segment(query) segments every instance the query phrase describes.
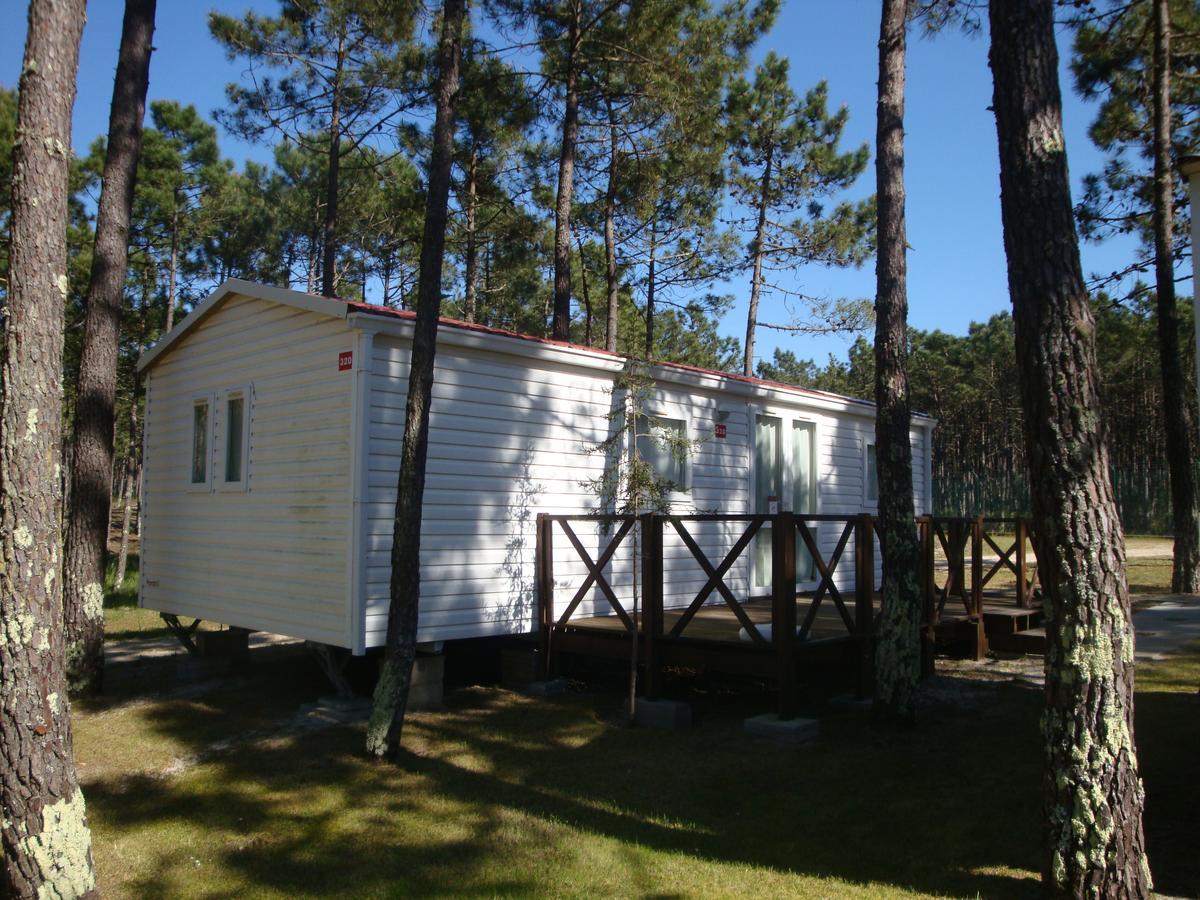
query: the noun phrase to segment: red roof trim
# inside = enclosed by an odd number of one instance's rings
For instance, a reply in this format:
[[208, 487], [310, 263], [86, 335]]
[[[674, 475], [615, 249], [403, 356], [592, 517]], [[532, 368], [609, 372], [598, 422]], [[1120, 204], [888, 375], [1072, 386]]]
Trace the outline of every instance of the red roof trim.
[[[653, 365], [704, 375], [728, 379], [768, 388], [867, 407], [873, 407], [874, 403], [856, 398], [743, 375], [706, 369], [686, 364], [673, 362], [653, 361]], [[512, 331], [449, 318], [441, 317], [438, 325], [485, 334], [501, 336], [544, 345], [583, 351], [616, 359], [626, 359], [623, 354], [569, 342], [527, 335]], [[346, 303], [353, 311], [385, 317], [406, 320], [415, 320], [416, 312], [337, 298], [322, 298]], [[923, 413], [913, 413], [917, 417], [929, 418]]]

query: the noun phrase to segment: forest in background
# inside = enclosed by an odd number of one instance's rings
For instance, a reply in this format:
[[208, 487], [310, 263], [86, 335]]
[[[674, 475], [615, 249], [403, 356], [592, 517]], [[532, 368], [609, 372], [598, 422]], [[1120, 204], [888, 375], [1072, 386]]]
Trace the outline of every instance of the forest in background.
[[[867, 147], [843, 149], [838, 142], [849, 111], [828, 109], [824, 84], [798, 97], [788, 85], [788, 60], [771, 55], [751, 71], [745, 54], [775, 17], [773, 4], [700, 7], [664, 3], [656, 14], [676, 17], [674, 32], [627, 20], [561, 21], [561, 8], [513, 2], [489, 7], [495, 36], [524, 37], [534, 49], [523, 72], [477, 36], [466, 47], [443, 308], [448, 316], [529, 334], [550, 335], [555, 301], [567, 95], [574, 84], [576, 137], [568, 221], [570, 338], [579, 343], [730, 372], [746, 371], [755, 326], [794, 330], [793, 346], [753, 365], [760, 377], [873, 400], [873, 361], [866, 301], [793, 298], [805, 312], [797, 321], [747, 323], [747, 341], [723, 336], [718, 328], [733, 302], [714, 287], [731, 280], [754, 298], [778, 290], [770, 273], [798, 265], [858, 266], [871, 257], [872, 204], [837, 201], [868, 165]], [[423, 221], [430, 51], [414, 21], [383, 27], [369, 19], [369, 3], [286, 4], [279, 19], [213, 17], [213, 37], [267, 79], [229, 85], [229, 106], [213, 122], [186, 103], [153, 102], [139, 161], [121, 361], [116, 492], [137, 479], [140, 399], [132, 363], [198, 300], [228, 276], [253, 280], [405, 308], [412, 302]], [[1111, 158], [1104, 171], [1089, 176], [1076, 211], [1085, 240], [1133, 232], [1147, 251], [1123, 270], [1094, 279], [1103, 398], [1117, 496], [1127, 531], [1150, 533], [1171, 530], [1154, 296], [1138, 278], [1149, 269], [1147, 119], [1144, 92], [1132, 75], [1145, 71], [1144, 31], [1135, 17], [1076, 26], [1074, 66], [1077, 91], [1102, 101], [1091, 137]], [[1005, 515], [1028, 510], [1011, 317], [1002, 312], [963, 335], [911, 331], [912, 406], [937, 418], [934, 459], [937, 513]], [[67, 416], [71, 416], [104, 140], [74, 165], [66, 364]], [[342, 109], [329, 104], [336, 93], [277, 64], [286, 52], [333, 60], [358, 34], [359, 46], [345, 57]], [[1175, 95], [1178, 148], [1198, 144], [1196, 79], [1180, 78]], [[845, 359], [812, 360], [803, 353], [804, 334], [813, 330], [859, 332]], [[221, 153], [222, 132], [270, 143], [274, 162], [238, 167]], [[1195, 72], [1196, 12], [1180, 3], [1175, 69]], [[16, 92], [0, 89], [0, 165], [10, 165]], [[1195, 381], [1190, 303], [1185, 301], [1180, 357]], [[644, 64], [651, 53], [680, 54], [682, 68], [665, 73]], [[1186, 195], [1178, 185], [1180, 259], [1188, 231]], [[0, 220], [8, 217], [8, 172], [0, 172]], [[950, 302], [950, 297], [913, 297], [914, 304]], [[721, 116], [696, 117], [698, 108], [721, 108]], [[6, 259], [0, 250], [0, 286], [6, 283]]]

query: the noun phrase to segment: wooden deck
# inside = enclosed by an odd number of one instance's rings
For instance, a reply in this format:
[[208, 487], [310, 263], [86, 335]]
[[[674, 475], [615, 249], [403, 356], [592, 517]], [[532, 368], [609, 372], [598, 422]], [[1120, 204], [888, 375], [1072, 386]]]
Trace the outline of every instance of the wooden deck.
[[[543, 660], [548, 671], [556, 670], [564, 653], [626, 660], [636, 639], [648, 697], [657, 696], [664, 666], [685, 667], [763, 678], [778, 686], [780, 717], [794, 716], [798, 680], [812, 665], [836, 665], [857, 692], [868, 694], [872, 683], [873, 647], [881, 597], [875, 591], [875, 523], [871, 516], [803, 516], [785, 512], [771, 515], [614, 516], [591, 517], [539, 515], [537, 565]], [[1042, 622], [1036, 602], [1037, 573], [1026, 552], [1029, 529], [1025, 520], [941, 519], [920, 516], [916, 522], [921, 541], [922, 663], [931, 672], [935, 652], [950, 651], [981, 658], [992, 644], [1027, 650], [1037, 643], [1027, 639]], [[679, 535], [707, 580], [686, 608], [664, 605], [663, 535], [668, 525]], [[769, 597], [738, 598], [726, 580], [731, 567], [764, 526], [770, 527], [772, 554]], [[604, 567], [635, 526], [641, 538], [643, 607], [635, 618], [609, 582]], [[565, 605], [556, 604], [553, 547], [556, 525], [575, 549], [588, 573]], [[689, 529], [699, 522], [741, 526], [741, 532], [719, 561], [710, 560]], [[571, 522], [609, 522], [612, 537], [595, 560], [573, 529]], [[816, 590], [796, 593], [796, 546], [802, 542], [817, 572]], [[577, 610], [590, 591], [601, 594], [613, 614], [581, 615]], [[840, 528], [836, 547], [823, 556], [814, 536], [815, 525]], [[846, 547], [853, 547], [853, 575], [837, 575]], [[997, 574], [1010, 571], [1016, 583], [1008, 590], [998, 589]], [[1000, 535], [1013, 535], [1017, 535], [1006, 548]], [[985, 560], [985, 545], [997, 555]]]
[[[721, 604], [703, 607], [694, 615], [686, 630], [689, 638], [710, 641], [752, 642], [739, 636], [742, 625], [729, 607]], [[807, 640], [816, 641], [847, 637], [847, 628], [832, 602], [826, 601], [819, 606]], [[627, 636], [629, 632], [619, 618], [615, 614], [572, 618], [565, 627], [592, 629], [617, 632]], [[744, 602], [741, 606], [751, 621], [758, 625], [770, 626], [772, 621], [772, 600], [763, 598]], [[684, 615], [684, 608], [663, 610], [663, 630], [669, 633]], [[808, 598], [797, 598], [797, 621], [803, 621], [812, 604]]]

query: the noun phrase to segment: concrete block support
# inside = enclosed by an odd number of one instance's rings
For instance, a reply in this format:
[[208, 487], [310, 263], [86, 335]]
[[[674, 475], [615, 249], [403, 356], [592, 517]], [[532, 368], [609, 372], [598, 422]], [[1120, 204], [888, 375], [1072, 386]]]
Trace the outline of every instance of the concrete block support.
[[634, 722], [639, 726], [672, 730], [684, 730], [692, 725], [691, 707], [686, 703], [668, 700], [652, 700], [639, 697], [636, 701]]
[[744, 724], [745, 733], [758, 737], [763, 737], [783, 743], [800, 744], [815, 740], [819, 732], [819, 724], [817, 720], [800, 718], [780, 719], [774, 712], [745, 719]]
[[444, 682], [445, 656], [441, 654], [418, 653], [414, 661], [408, 704], [408, 710], [423, 710], [441, 707], [444, 697]]

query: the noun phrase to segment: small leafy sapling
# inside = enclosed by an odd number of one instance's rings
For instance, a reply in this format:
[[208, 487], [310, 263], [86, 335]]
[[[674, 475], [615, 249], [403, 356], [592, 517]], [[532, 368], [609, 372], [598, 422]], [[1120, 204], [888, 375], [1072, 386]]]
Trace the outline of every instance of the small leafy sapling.
[[[650, 412], [656, 384], [647, 361], [631, 357], [613, 383], [611, 408], [608, 414], [609, 437], [587, 450], [605, 455], [605, 466], [601, 475], [580, 483], [598, 496], [602, 512], [637, 517], [646, 512], [670, 512], [675, 494], [686, 490], [686, 472], [691, 457], [703, 443], [703, 439], [689, 439], [683, 428], [673, 428], [669, 420]], [[636, 526], [632, 531], [631, 569], [632, 573], [631, 617], [633, 625], [629, 677], [628, 713], [630, 724], [634, 720], [636, 709], [639, 619], [640, 615], [640, 531]], [[611, 529], [611, 523], [602, 523], [602, 534]], [[655, 460], [669, 463], [665, 466], [655, 466]]]

